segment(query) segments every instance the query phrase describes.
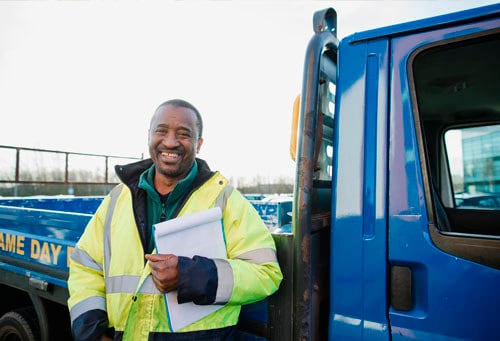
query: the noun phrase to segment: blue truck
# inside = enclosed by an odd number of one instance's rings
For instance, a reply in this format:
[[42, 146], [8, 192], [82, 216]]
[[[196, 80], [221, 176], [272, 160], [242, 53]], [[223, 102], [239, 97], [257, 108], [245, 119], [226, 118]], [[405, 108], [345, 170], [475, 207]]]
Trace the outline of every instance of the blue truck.
[[[336, 36], [336, 12], [332, 7], [316, 12], [313, 18], [314, 33], [306, 50], [302, 91], [296, 103], [292, 122], [291, 155], [297, 162], [290, 221], [274, 235], [284, 279], [277, 293], [263, 301], [244, 307], [239, 324], [239, 339], [253, 340], [500, 340], [500, 222], [500, 207], [495, 206], [500, 192], [500, 4], [497, 4], [352, 34], [339, 41]], [[0, 271], [1, 299], [0, 338], [10, 335], [22, 340], [52, 340], [66, 334], [69, 324], [65, 306], [68, 255], [95, 206], [92, 198], [46, 199], [21, 199], [3, 199], [0, 209]], [[470, 197], [481, 197], [489, 203], [484, 206], [479, 201], [463, 206], [463, 201]], [[68, 201], [67, 209], [52, 206], [51, 200]]]

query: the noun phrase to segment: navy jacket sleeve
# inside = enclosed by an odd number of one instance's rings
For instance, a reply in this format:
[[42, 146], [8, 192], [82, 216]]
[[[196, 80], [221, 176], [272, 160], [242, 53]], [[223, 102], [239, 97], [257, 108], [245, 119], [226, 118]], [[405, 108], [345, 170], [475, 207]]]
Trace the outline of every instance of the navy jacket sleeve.
[[97, 310], [91, 310], [86, 312], [77, 318], [73, 322], [72, 327], [72, 331], [73, 337], [75, 341], [83, 340], [87, 341], [94, 340], [100, 340], [103, 335], [105, 335], [108, 328], [108, 320], [107, 315], [105, 311], [95, 309]]
[[217, 269], [213, 260], [199, 256], [195, 256], [191, 259], [187, 257], [178, 256], [178, 303], [192, 302], [199, 305], [207, 305], [215, 303], [218, 282]]

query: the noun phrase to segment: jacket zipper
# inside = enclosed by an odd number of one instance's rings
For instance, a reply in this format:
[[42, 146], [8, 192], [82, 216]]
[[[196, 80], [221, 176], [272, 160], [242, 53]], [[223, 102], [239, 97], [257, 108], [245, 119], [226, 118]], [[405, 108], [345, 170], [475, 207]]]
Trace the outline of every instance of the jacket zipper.
[[160, 221], [161, 222], [165, 221], [166, 219], [166, 203], [164, 202], [162, 202], [161, 210]]

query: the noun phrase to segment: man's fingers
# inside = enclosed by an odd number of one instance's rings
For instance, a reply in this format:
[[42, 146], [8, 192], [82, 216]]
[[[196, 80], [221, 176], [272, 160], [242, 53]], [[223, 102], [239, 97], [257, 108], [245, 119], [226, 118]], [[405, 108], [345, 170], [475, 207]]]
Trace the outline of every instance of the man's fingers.
[[157, 288], [160, 292], [165, 293], [177, 289], [177, 278], [178, 274], [177, 271], [178, 260], [177, 256], [170, 254], [148, 254], [144, 256], [149, 262], [151, 270], [151, 274], [153, 282]]
[[175, 255], [171, 254], [146, 254], [145, 257], [148, 261], [153, 262], [167, 261], [171, 259], [176, 257]]
[[161, 261], [163, 259], [163, 255], [155, 254], [146, 254], [145, 257], [148, 261], [154, 262]]

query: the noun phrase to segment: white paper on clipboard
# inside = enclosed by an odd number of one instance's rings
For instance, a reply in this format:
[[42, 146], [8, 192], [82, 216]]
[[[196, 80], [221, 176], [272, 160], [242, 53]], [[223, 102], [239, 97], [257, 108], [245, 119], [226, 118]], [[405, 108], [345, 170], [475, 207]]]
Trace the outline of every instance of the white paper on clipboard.
[[[179, 217], [153, 225], [153, 230], [157, 252], [160, 254], [173, 254], [179, 256], [192, 257], [196, 255], [212, 258], [225, 259], [227, 258], [223, 229], [221, 220], [222, 216], [221, 210], [218, 206], [211, 209]], [[177, 291], [173, 291], [165, 294], [165, 298], [171, 330], [176, 331], [190, 324], [223, 307], [225, 305], [197, 305], [191, 302], [180, 304], [177, 301]]]

